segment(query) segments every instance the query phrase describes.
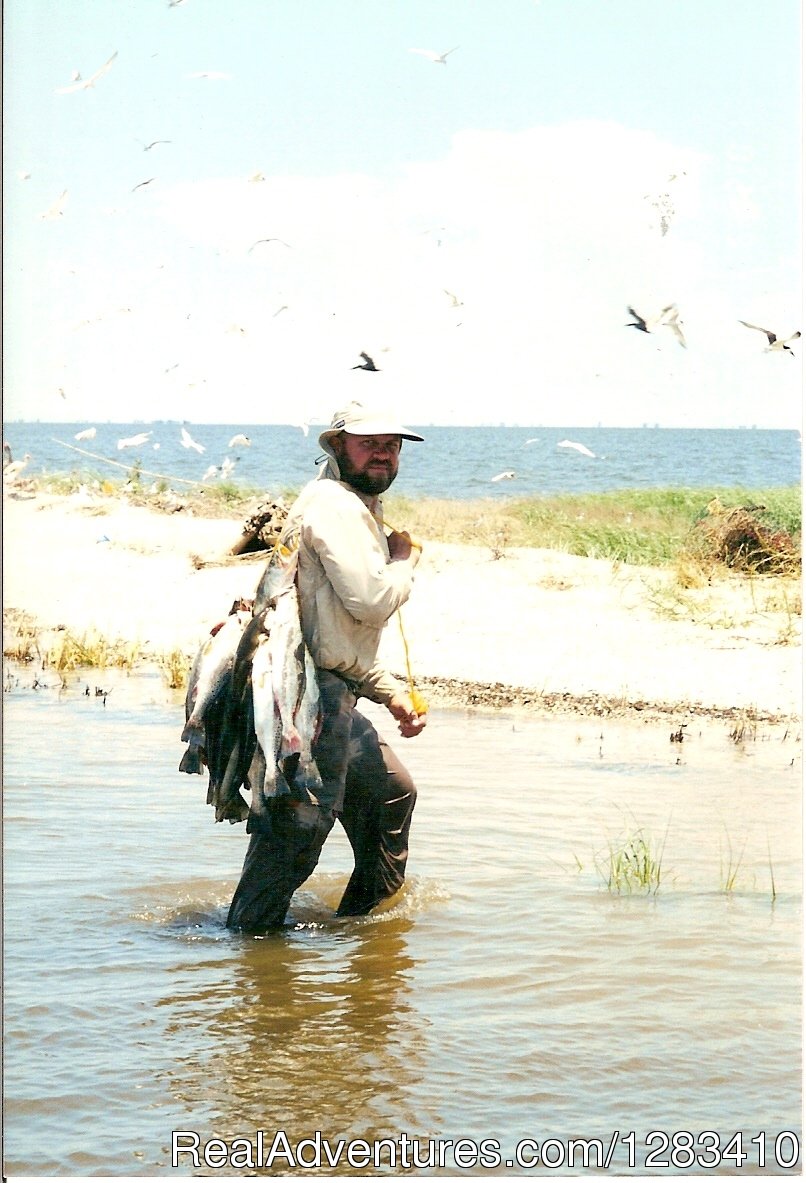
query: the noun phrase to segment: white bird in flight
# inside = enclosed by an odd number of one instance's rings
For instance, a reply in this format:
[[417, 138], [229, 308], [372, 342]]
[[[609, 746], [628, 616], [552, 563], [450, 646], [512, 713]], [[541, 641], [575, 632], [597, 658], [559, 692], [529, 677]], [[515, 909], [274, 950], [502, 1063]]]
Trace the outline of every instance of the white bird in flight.
[[74, 435], [74, 439], [80, 441], [93, 439], [96, 435], [96, 428], [93, 426], [78, 432]]
[[68, 195], [68, 191], [66, 188], [51, 206], [39, 216], [44, 220], [53, 220], [62, 216]]
[[635, 320], [626, 327], [633, 327], [645, 333], [651, 333], [654, 329], [665, 325], [673, 331], [682, 347], [686, 347], [686, 342], [679, 322], [677, 305], [673, 304], [665, 307], [656, 316], [644, 318], [632, 307], [628, 305], [628, 312]]
[[61, 94], [66, 94], [94, 87], [95, 82], [110, 69], [117, 55], [116, 50], [103, 66], [98, 70], [88, 79], [82, 79], [76, 71], [73, 76], [75, 80], [68, 86], [57, 88], [54, 93]]
[[558, 442], [557, 447], [575, 450], [581, 454], [595, 459], [595, 454], [583, 444], [569, 440], [563, 440]]
[[504, 480], [515, 479], [516, 473], [511, 470], [506, 470], [491, 478], [491, 482], [497, 482]]
[[246, 447], [251, 446], [251, 440], [245, 434], [236, 434], [229, 441], [228, 447], [241, 446]]
[[415, 53], [426, 57], [433, 62], [439, 64], [446, 64], [447, 57], [460, 47], [457, 46], [441, 54], [429, 49], [413, 48], [408, 51]]
[[740, 319], [739, 323], [747, 327], [761, 332], [765, 334], [769, 343], [766, 351], [772, 351], [781, 352], [785, 351], [794, 357], [795, 356], [787, 342], [801, 338], [801, 332], [797, 331], [788, 337], [783, 339], [779, 338], [774, 332], [748, 323]]
[[278, 242], [290, 249], [291, 249], [290, 244], [277, 237], [269, 237], [255, 241], [249, 249], [247, 253], [250, 253], [257, 246], [261, 244], [267, 244], [273, 242]]
[[119, 439], [117, 443], [118, 451], [130, 447], [135, 447], [143, 445], [149, 441], [152, 431], [138, 433], [131, 437]]
[[181, 434], [180, 438], [182, 445], [186, 448], [190, 448], [195, 450], [201, 454], [206, 450], [204, 445], [200, 444], [193, 439], [187, 429], [183, 426], [181, 429]]

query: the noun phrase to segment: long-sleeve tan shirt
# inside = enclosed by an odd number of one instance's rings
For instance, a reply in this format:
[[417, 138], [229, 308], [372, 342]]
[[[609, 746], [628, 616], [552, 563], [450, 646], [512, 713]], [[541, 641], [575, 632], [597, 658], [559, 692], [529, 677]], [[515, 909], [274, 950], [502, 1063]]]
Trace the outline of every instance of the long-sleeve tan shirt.
[[291, 507], [283, 537], [299, 545], [297, 579], [303, 635], [313, 658], [318, 667], [335, 671], [358, 685], [360, 695], [385, 704], [402, 688], [395, 678], [377, 664], [382, 628], [409, 596], [412, 588], [414, 565], [408, 560], [391, 561], [387, 540], [381, 525], [382, 513], [379, 498], [361, 495], [340, 480], [320, 479], [309, 482]]

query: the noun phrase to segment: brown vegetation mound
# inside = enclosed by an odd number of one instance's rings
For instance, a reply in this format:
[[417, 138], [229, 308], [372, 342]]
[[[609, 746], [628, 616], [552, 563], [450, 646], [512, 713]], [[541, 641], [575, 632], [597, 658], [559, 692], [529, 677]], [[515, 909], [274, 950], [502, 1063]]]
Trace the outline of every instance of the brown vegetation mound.
[[792, 572], [799, 564], [798, 548], [792, 536], [785, 529], [775, 529], [764, 524], [760, 515], [764, 513], [765, 506], [747, 506], [726, 508], [715, 498], [708, 506], [708, 516], [698, 522], [696, 528], [710, 556], [732, 568], [774, 574]]

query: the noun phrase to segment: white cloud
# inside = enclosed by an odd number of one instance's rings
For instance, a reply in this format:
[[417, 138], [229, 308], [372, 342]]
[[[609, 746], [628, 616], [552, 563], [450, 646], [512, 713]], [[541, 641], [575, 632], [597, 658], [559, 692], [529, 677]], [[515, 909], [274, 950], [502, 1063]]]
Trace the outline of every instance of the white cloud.
[[[132, 282], [132, 316], [94, 326], [94, 350], [72, 361], [90, 413], [108, 398], [108, 375], [122, 355], [129, 361], [116, 380], [142, 416], [169, 415], [211, 420], [226, 419], [233, 398], [239, 399], [239, 418], [287, 419], [288, 403], [327, 419], [333, 404], [369, 387], [404, 407], [410, 420], [696, 423], [794, 422], [793, 373], [759, 369], [758, 353], [746, 366], [746, 343], [736, 342], [736, 276], [724, 272], [714, 245], [713, 202], [703, 201], [707, 162], [686, 148], [616, 124], [588, 122], [507, 133], [468, 130], [456, 135], [445, 159], [414, 164], [395, 176], [271, 177], [256, 186], [242, 177], [189, 182], [155, 190], [148, 215], [154, 241], [171, 243], [164, 269], [147, 274], [133, 256], [116, 276], [116, 293]], [[685, 352], [665, 330], [651, 337], [626, 328], [628, 302], [647, 313], [677, 301], [690, 341]], [[718, 210], [720, 242], [733, 233], [763, 232], [763, 225], [746, 225], [757, 198], [737, 181], [733, 200]], [[364, 348], [383, 369], [377, 376], [352, 370]], [[775, 291], [780, 279], [772, 263], [767, 285]], [[667, 234], [660, 231], [659, 210], [669, 218]], [[759, 400], [758, 382], [771, 383]], [[282, 241], [250, 246], [268, 236]]]

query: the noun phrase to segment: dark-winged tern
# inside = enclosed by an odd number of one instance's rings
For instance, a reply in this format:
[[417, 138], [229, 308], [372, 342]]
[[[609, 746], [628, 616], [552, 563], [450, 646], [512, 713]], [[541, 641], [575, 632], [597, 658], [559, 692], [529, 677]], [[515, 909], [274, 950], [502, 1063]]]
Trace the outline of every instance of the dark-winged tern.
[[753, 325], [740, 319], [739, 323], [747, 327], [764, 333], [769, 343], [767, 351], [785, 351], [794, 357], [795, 356], [787, 342], [795, 340], [800, 338], [801, 332], [797, 331], [786, 338], [782, 339], [775, 333], [770, 330]]
[[656, 316], [644, 318], [632, 307], [628, 305], [628, 312], [635, 320], [626, 327], [633, 327], [645, 333], [652, 333], [654, 329], [665, 325], [673, 331], [682, 347], [686, 347], [686, 342], [679, 321], [679, 313], [676, 305], [672, 304], [663, 308]]
[[363, 362], [350, 368], [353, 369], [361, 369], [371, 371], [377, 371], [377, 368], [372, 357], [362, 350], [360, 354], [363, 360]]

